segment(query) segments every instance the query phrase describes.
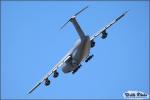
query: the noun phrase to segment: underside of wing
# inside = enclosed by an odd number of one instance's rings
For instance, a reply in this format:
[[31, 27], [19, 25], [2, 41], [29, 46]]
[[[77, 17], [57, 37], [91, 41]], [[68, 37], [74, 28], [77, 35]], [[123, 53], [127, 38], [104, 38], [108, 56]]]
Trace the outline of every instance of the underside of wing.
[[58, 76], [58, 74], [57, 69], [62, 66], [62, 64], [66, 62], [66, 61], [70, 59], [71, 56], [69, 54], [71, 53], [68, 53], [65, 57], [60, 60], [52, 69], [52, 70], [49, 71], [42, 79], [42, 80], [37, 83], [28, 93], [29, 94], [33, 92], [40, 84], [41, 86], [41, 83], [45, 82], [46, 87], [47, 86], [50, 84], [50, 80], [48, 79], [50, 75], [51, 76], [54, 72], [54, 77], [53, 75], [54, 78]]
[[101, 38], [104, 39], [107, 37], [107, 32], [105, 31], [109, 28], [119, 20], [126, 15], [128, 11], [125, 12], [121, 15], [115, 19], [109, 24], [105, 26], [105, 27], [98, 31], [92, 36], [90, 38], [91, 41], [95, 41], [93, 40], [100, 35], [101, 35]]

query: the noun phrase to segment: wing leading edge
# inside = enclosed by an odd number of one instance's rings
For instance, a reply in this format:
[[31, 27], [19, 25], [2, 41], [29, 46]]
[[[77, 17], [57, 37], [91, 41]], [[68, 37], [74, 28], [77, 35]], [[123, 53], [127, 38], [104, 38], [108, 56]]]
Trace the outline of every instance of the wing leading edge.
[[95, 38], [101, 34], [114, 24], [128, 13], [128, 11], [125, 12], [121, 15], [115, 19], [109, 24], [105, 26], [105, 27], [98, 31], [92, 36], [90, 38], [91, 41], [95, 39]]
[[40, 84], [41, 86], [41, 82], [42, 83], [50, 76], [55, 72], [53, 71], [55, 71], [60, 67], [61, 67], [63, 63], [64, 63], [68, 60], [69, 60], [71, 56], [70, 55], [70, 51], [66, 56], [59, 61], [52, 69], [53, 70], [51, 70], [44, 76], [42, 80], [37, 83], [28, 93], [29, 94], [33, 92]]

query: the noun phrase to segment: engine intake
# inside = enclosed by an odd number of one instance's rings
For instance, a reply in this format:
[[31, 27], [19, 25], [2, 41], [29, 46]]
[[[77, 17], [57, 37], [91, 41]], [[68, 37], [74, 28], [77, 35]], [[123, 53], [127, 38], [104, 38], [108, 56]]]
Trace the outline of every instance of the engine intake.
[[92, 49], [95, 45], [95, 41], [93, 39], [91, 42], [91, 47]]
[[56, 78], [60, 75], [59, 74], [57, 71], [58, 70], [54, 71], [54, 73], [53, 77]]
[[45, 86], [49, 86], [50, 84], [50, 80], [47, 78], [45, 81]]
[[103, 39], [107, 38], [108, 33], [106, 31], [106, 30], [102, 32], [101, 38]]

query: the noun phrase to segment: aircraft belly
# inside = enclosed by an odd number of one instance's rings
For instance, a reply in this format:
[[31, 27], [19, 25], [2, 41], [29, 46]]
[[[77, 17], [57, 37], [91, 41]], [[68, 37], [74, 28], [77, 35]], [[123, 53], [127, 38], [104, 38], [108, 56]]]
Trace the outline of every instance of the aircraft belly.
[[74, 51], [73, 56], [72, 56], [74, 60], [76, 60], [78, 64], [80, 64], [82, 60], [86, 58], [89, 54], [90, 50], [90, 39], [88, 38], [87, 37], [85, 41], [82, 41], [84, 42], [80, 44], [78, 48]]
[[[72, 71], [78, 67], [78, 66], [81, 62], [83, 60], [89, 55], [90, 50], [90, 46], [91, 42], [90, 43], [90, 38], [86, 38], [84, 42], [83, 40], [80, 44], [80, 45], [77, 46], [73, 51], [72, 56], [72, 60], [68, 62], [65, 62], [62, 66], [62, 70], [64, 73], [68, 73]], [[78, 65], [73, 65], [73, 63], [76, 63]]]
[[83, 48], [83, 52], [82, 55], [83, 53], [82, 59], [88, 58], [86, 57], [88, 56], [90, 52], [91, 44], [90, 40], [89, 38]]

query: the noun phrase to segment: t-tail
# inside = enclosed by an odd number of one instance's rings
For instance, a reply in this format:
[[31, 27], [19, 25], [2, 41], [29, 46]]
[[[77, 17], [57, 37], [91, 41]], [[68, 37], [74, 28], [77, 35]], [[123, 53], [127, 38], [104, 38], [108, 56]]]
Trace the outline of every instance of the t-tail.
[[78, 23], [76, 19], [77, 14], [78, 15], [86, 9], [89, 7], [87, 6], [85, 7], [78, 12], [69, 19], [60, 29], [62, 29], [70, 22], [73, 24], [81, 40], [83, 40], [85, 37], [85, 35], [83, 31]]

